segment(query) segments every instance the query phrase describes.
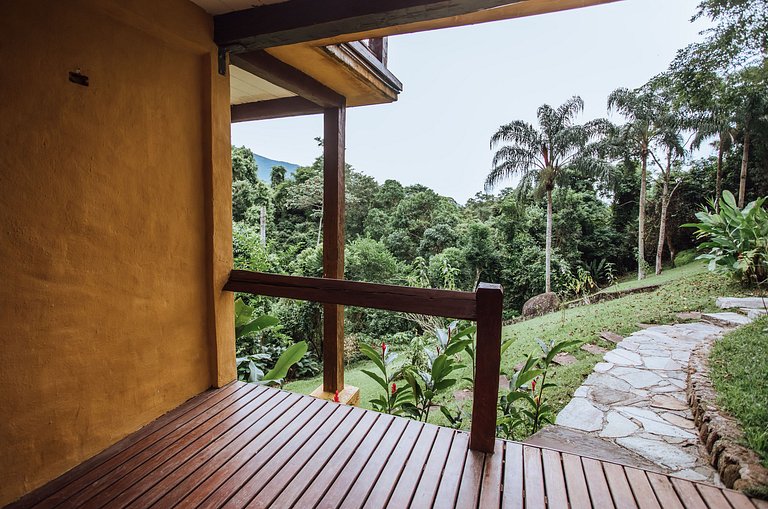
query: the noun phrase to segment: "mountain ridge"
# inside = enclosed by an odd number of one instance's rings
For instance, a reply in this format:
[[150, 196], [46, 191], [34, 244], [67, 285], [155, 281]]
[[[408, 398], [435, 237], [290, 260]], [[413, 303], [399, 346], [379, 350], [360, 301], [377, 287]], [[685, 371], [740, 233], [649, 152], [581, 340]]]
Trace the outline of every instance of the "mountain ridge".
[[254, 158], [257, 165], [257, 173], [259, 179], [265, 182], [270, 182], [271, 176], [271, 169], [275, 166], [282, 166], [286, 168], [286, 177], [291, 176], [300, 165], [284, 161], [276, 160], [254, 153]]

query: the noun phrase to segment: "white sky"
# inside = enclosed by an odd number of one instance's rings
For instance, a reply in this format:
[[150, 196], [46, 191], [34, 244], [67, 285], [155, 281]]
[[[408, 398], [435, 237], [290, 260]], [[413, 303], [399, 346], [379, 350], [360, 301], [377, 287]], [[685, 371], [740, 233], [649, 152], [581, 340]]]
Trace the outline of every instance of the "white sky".
[[[519, 118], [534, 123], [536, 108], [545, 102], [556, 106], [573, 95], [580, 95], [586, 103], [583, 121], [606, 115], [605, 102], [608, 94], [617, 87], [637, 87], [666, 68], [678, 49], [696, 40], [703, 25], [688, 22], [699, 0], [625, 0], [616, 3], [546, 15], [389, 38], [389, 68], [403, 82], [404, 90], [396, 103], [348, 109], [346, 162], [381, 182], [391, 177], [407, 185], [421, 183], [462, 203], [481, 190], [492, 156], [488, 140], [500, 125]], [[307, 165], [321, 152], [313, 138], [322, 135], [322, 116], [302, 117], [235, 124], [232, 128], [232, 144], [244, 145], [269, 158]]]

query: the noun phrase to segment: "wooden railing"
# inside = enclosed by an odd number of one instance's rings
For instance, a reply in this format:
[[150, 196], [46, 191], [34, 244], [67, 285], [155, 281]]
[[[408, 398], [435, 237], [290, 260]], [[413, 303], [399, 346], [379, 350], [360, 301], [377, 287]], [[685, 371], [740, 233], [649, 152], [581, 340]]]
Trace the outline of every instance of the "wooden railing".
[[470, 449], [483, 452], [493, 452], [494, 446], [499, 382], [503, 292], [500, 285], [480, 283], [475, 292], [465, 292], [407, 287], [331, 279], [289, 276], [238, 270], [233, 270], [224, 289], [230, 291], [340, 305], [374, 308], [392, 311], [471, 320], [477, 322], [476, 368], [470, 440]]

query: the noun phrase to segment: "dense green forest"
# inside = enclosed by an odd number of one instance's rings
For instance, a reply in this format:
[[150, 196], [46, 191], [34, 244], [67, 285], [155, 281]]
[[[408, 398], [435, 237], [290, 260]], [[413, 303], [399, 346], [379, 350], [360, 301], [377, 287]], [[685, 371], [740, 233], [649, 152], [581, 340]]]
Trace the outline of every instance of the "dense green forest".
[[[361, 168], [346, 167], [346, 279], [472, 291], [480, 280], [504, 285], [506, 319], [518, 316], [526, 299], [550, 289], [566, 301], [609, 285], [622, 275], [662, 270], [678, 259], [690, 260], [695, 241], [691, 230], [680, 226], [694, 221], [709, 199], [714, 209], [723, 190], [731, 190], [741, 205], [768, 194], [768, 109], [765, 16], [746, 16], [765, 7], [761, 0], [734, 5], [718, 0], [702, 1], [698, 14], [717, 22], [702, 42], [681, 50], [669, 70], [636, 89], [616, 89], [606, 100], [606, 118], [578, 123], [584, 104], [577, 96], [560, 106], [540, 106], [537, 126], [514, 120], [500, 127], [491, 140], [494, 166], [474, 170], [487, 176], [487, 186], [463, 205], [422, 185], [405, 186], [394, 180], [378, 182]], [[322, 157], [288, 175], [283, 167], [273, 167], [269, 181], [260, 180], [254, 154], [245, 147], [232, 147], [235, 268], [308, 276], [322, 276]], [[317, 304], [244, 296], [257, 311], [278, 317], [280, 326], [265, 333], [260, 348], [278, 352], [296, 340], [308, 341], [311, 355], [298, 366], [297, 376], [316, 372], [321, 346], [321, 309]], [[375, 310], [346, 309], [346, 330], [350, 344], [409, 341], [431, 327], [417, 318]]]

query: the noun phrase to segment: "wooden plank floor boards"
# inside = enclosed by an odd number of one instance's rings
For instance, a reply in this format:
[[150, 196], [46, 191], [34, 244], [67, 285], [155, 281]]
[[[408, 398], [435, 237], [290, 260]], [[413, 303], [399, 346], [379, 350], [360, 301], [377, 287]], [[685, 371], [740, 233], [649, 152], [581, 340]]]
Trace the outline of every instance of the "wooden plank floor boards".
[[736, 492], [576, 455], [497, 439], [494, 455], [469, 451], [467, 433], [359, 409], [286, 392], [237, 382], [218, 390], [207, 391], [8, 507], [18, 508], [224, 508], [429, 508], [479, 508], [532, 509], [536, 508], [741, 509], [765, 509], [765, 504]]

